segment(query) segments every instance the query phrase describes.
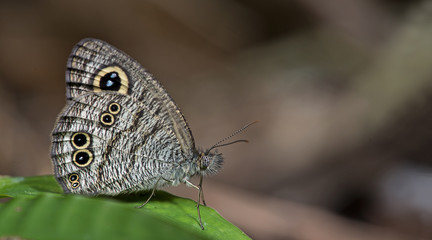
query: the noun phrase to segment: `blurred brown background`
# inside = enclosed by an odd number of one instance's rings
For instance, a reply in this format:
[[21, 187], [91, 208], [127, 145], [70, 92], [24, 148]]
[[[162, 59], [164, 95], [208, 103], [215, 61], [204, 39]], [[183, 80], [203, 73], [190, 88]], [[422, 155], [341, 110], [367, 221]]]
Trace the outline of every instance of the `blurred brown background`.
[[[84, 37], [94, 37], [107, 41], [137, 59], [159, 79], [181, 108], [189, 123], [199, 147], [208, 147], [248, 122], [261, 120], [238, 138], [250, 139], [250, 144], [237, 144], [219, 149], [226, 157], [224, 168], [218, 175], [206, 179], [204, 185], [207, 203], [251, 236], [258, 239], [432, 239], [432, 174], [431, 153], [432, 127], [432, 1], [362, 0], [296, 0], [292, 1], [272, 0], [193, 0], [171, 1], [164, 0], [88, 1], [19, 1], [5, 0], [0, 3], [0, 174], [18, 176], [53, 174], [49, 156], [50, 134], [57, 115], [65, 104], [64, 72], [67, 58], [74, 44]], [[184, 187], [167, 189], [181, 196], [196, 198], [196, 190]]]

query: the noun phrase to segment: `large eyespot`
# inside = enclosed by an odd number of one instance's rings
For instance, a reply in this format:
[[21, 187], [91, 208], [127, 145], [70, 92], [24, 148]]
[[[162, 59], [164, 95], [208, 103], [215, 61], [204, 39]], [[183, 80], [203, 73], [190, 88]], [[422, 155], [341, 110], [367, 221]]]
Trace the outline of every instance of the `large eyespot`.
[[121, 80], [118, 73], [114, 71], [113, 71], [104, 75], [100, 80], [100, 88], [103, 90], [117, 91], [120, 89], [121, 85]]
[[104, 112], [106, 113], [102, 113], [100, 117], [100, 121], [103, 125], [108, 127], [114, 124], [115, 120], [115, 118], [112, 114], [108, 113]]
[[110, 66], [102, 69], [98, 72], [94, 79], [93, 84], [95, 92], [99, 92], [104, 90], [109, 91], [115, 91], [123, 94], [127, 94], [129, 86], [129, 82], [128, 78], [126, 74], [120, 67], [116, 66]]
[[83, 149], [75, 151], [72, 157], [73, 158], [73, 162], [76, 166], [81, 167], [85, 167], [89, 165], [93, 160], [93, 156], [92, 152], [86, 149]]
[[117, 103], [114, 102], [110, 104], [108, 108], [108, 109], [110, 113], [115, 115], [119, 113], [121, 109], [121, 106]]
[[90, 135], [84, 132], [78, 132], [74, 134], [73, 134], [71, 139], [71, 143], [73, 146], [74, 147], [78, 149], [82, 149], [86, 148], [90, 145], [91, 141]]

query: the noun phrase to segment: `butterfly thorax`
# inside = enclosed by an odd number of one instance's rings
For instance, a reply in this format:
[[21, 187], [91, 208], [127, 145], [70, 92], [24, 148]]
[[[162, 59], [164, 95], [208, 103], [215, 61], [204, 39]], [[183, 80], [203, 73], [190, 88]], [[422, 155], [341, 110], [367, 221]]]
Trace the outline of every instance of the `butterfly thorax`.
[[181, 164], [174, 170], [170, 172], [163, 178], [168, 181], [161, 182], [161, 186], [175, 186], [181, 183], [186, 184], [193, 176], [202, 175], [202, 176], [211, 175], [217, 173], [221, 169], [223, 161], [223, 157], [221, 153], [210, 153], [201, 152], [194, 154], [191, 160], [187, 160], [182, 164]]

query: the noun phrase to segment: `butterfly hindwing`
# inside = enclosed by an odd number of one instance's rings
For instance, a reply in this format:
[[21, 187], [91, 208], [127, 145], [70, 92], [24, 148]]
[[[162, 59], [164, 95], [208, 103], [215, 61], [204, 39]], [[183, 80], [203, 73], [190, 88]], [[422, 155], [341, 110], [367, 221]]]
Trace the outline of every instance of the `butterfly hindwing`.
[[[126, 95], [110, 92], [102, 92], [100, 93], [86, 94], [72, 99], [59, 117], [58, 122], [53, 132], [53, 141], [52, 154], [56, 176], [66, 192], [90, 194], [117, 194], [121, 192], [127, 192], [154, 188], [158, 179], [169, 179], [173, 168], [179, 165], [185, 159], [179, 144], [173, 131], [167, 131], [163, 121], [146, 105]], [[160, 181], [158, 185], [166, 185], [168, 182]]]

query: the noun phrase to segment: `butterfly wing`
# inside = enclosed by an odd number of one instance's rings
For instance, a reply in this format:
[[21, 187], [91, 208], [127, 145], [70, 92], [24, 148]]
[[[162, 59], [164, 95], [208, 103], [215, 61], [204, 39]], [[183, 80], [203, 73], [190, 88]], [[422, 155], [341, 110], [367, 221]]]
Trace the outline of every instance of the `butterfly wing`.
[[[72, 99], [59, 118], [53, 133], [53, 140], [52, 155], [56, 176], [66, 192], [90, 194], [115, 194], [153, 188], [158, 180], [173, 178], [172, 174], [174, 169], [182, 169], [182, 164], [189, 163], [185, 159], [175, 135], [173, 131], [167, 130], [160, 118], [151, 111], [146, 104], [139, 102], [129, 96], [110, 92], [102, 92], [93, 94], [88, 94]], [[158, 185], [164, 185], [165, 181], [160, 181]]]
[[[179, 109], [163, 87], [146, 69], [128, 55], [105, 42], [94, 39], [84, 39], [76, 45], [71, 54], [68, 61], [66, 74], [67, 94], [67, 99], [69, 100], [86, 93], [99, 92], [109, 90], [128, 95], [140, 102], [144, 102], [156, 112], [168, 127], [174, 131], [180, 144], [184, 154], [188, 154], [195, 149], [194, 139], [184, 117]], [[112, 72], [118, 72], [119, 81], [110, 81], [105, 76]]]
[[56, 177], [66, 192], [90, 194], [115, 194], [152, 188], [156, 186], [174, 185], [185, 176], [193, 175], [197, 170], [196, 162], [191, 161], [197, 155], [191, 133], [184, 118], [175, 104], [157, 80], [135, 61], [125, 54], [104, 42], [92, 39], [85, 39], [74, 48], [68, 62], [68, 69], [66, 75], [68, 104], [58, 118], [53, 134], [52, 156]]

